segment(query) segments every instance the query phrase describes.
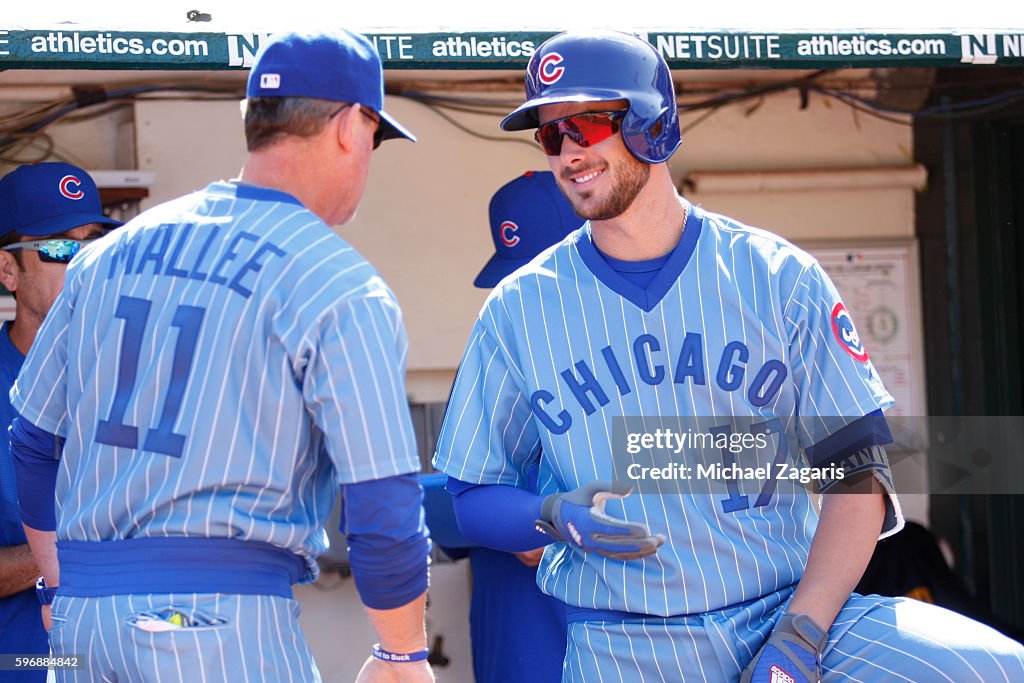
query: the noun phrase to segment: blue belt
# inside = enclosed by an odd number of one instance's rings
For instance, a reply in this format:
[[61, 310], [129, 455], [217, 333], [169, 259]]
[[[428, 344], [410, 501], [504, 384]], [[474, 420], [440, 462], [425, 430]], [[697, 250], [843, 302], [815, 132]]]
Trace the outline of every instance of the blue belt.
[[784, 603], [794, 591], [796, 584], [783, 587], [770, 594], [749, 599], [740, 603], [728, 606], [705, 613], [669, 615], [657, 615], [614, 610], [604, 610], [578, 606], [566, 605], [567, 622], [602, 621], [620, 622], [653, 621], [675, 624], [699, 624], [707, 614], [731, 614], [747, 607], [756, 602], [765, 601], [769, 609], [775, 609], [770, 605], [776, 605]]
[[153, 537], [99, 542], [75, 541], [58, 541], [57, 546], [60, 569], [59, 595], [82, 597], [131, 594], [204, 593], [253, 594], [292, 597], [291, 586], [302, 578], [305, 572], [305, 561], [293, 552], [262, 542], [196, 537]]
[[640, 621], [671, 621], [679, 623], [690, 621], [696, 623], [700, 621], [700, 615], [685, 615], [665, 616], [614, 610], [603, 610], [572, 606], [566, 606], [566, 612], [567, 622], [600, 621], [625, 622]]

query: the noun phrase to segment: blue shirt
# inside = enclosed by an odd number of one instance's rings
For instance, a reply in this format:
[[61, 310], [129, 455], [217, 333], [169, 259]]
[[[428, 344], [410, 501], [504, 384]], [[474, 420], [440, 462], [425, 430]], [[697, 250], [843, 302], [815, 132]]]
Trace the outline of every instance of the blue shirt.
[[656, 258], [638, 261], [629, 261], [617, 259], [597, 250], [610, 267], [616, 272], [639, 289], [646, 289], [667, 263], [672, 252]]
[[[0, 524], [0, 545], [7, 547], [22, 545], [27, 542], [18, 510], [16, 483], [8, 445], [8, 427], [15, 414], [10, 404], [7, 391], [13, 384], [25, 358], [12, 343], [9, 336], [9, 323], [5, 322], [0, 329], [0, 426]], [[48, 654], [49, 650], [47, 636], [42, 626], [39, 604], [33, 589], [29, 589], [8, 597], [0, 598], [0, 653], [11, 654]], [[24, 672], [4, 672], [3, 681], [45, 681], [46, 671], [28, 671]]]

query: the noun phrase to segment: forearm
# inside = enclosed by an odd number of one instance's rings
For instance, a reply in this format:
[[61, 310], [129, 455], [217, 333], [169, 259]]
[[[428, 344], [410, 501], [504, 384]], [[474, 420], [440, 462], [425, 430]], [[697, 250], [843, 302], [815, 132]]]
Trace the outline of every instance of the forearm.
[[[422, 655], [427, 648], [427, 639], [424, 614], [426, 602], [426, 592], [411, 602], [396, 608], [380, 610], [367, 607], [368, 616], [378, 636], [378, 642], [381, 650], [398, 655]], [[370, 656], [364, 663], [356, 679], [356, 683], [432, 683], [434, 679], [427, 659], [418, 657], [412, 661], [386, 661]]]
[[56, 535], [55, 531], [43, 531], [31, 528], [27, 524], [24, 528], [31, 554], [34, 559], [38, 572], [35, 577], [43, 576], [48, 587], [59, 587], [59, 568], [57, 556]]
[[874, 550], [885, 513], [885, 506], [881, 486], [869, 474], [870, 480], [870, 493], [854, 493], [832, 492], [822, 496], [822, 508], [817, 530], [811, 545], [806, 567], [787, 612], [808, 614], [822, 629], [828, 630], [862, 576]]
[[406, 654], [424, 650], [427, 646], [427, 639], [424, 616], [426, 600], [426, 592], [413, 601], [393, 609], [380, 610], [367, 607], [366, 610], [373, 627], [377, 634], [381, 648], [393, 653]]
[[23, 591], [32, 588], [40, 575], [40, 571], [33, 557], [27, 544], [5, 547], [0, 547], [0, 599]]

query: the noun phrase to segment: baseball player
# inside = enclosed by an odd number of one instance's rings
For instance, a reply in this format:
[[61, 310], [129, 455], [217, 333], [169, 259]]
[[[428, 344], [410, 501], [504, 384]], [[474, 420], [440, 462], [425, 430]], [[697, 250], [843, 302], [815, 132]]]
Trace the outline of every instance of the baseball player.
[[[34, 588], [40, 572], [29, 550], [18, 507], [17, 492], [6, 427], [14, 417], [7, 395], [45, 317], [62, 286], [67, 263], [87, 244], [121, 223], [103, 215], [100, 194], [92, 178], [84, 170], [60, 161], [21, 166], [0, 179], [0, 281], [15, 297], [15, 318], [0, 327], [0, 466], [0, 652], [40, 657], [50, 654]], [[41, 683], [47, 676], [45, 669], [4, 672], [4, 681]]]
[[[538, 569], [541, 589], [569, 604], [564, 681], [716, 681], [1024, 681], [1024, 648], [987, 627], [937, 607], [909, 600], [851, 595], [879, 536], [894, 533], [902, 522], [883, 447], [890, 439], [882, 411], [892, 406], [835, 288], [813, 258], [779, 237], [695, 207], [677, 195], [666, 162], [681, 143], [673, 84], [667, 64], [645, 40], [613, 31], [573, 31], [553, 37], [538, 48], [526, 70], [526, 102], [502, 121], [504, 130], [533, 129], [563, 192], [587, 224], [499, 285], [487, 300], [472, 331], [440, 437], [434, 464], [447, 473], [461, 529], [474, 541], [511, 551], [541, 546], [555, 536]], [[658, 416], [688, 417], [708, 440], [682, 442], [673, 470], [652, 485], [619, 464], [633, 437], [622, 425], [650, 424], [637, 443], [661, 438]], [[823, 493], [820, 516], [802, 485], [774, 473], [804, 464]], [[540, 454], [539, 495], [524, 490], [525, 475]], [[700, 483], [677, 472], [704, 470]], [[737, 438], [757, 444], [733, 451]]]
[[320, 675], [299, 629], [291, 585], [317, 578], [316, 556], [326, 548], [325, 522], [339, 484], [355, 582], [380, 640], [360, 673], [359, 681], [430, 681], [423, 614], [430, 542], [422, 523], [419, 465], [403, 385], [407, 344], [397, 301], [374, 268], [328, 227], [351, 219], [362, 193], [372, 152], [383, 139], [415, 138], [384, 111], [382, 65], [370, 41], [342, 29], [316, 33], [277, 33], [261, 47], [249, 76], [245, 125], [249, 153], [239, 180], [219, 183], [151, 209], [106, 239], [83, 250], [68, 269], [65, 287], [46, 320], [10, 395], [18, 416], [11, 429], [25, 531], [44, 576], [39, 595], [52, 604], [50, 642], [55, 655], [79, 654], [83, 669], [58, 671], [58, 680], [119, 680], [320, 681]]

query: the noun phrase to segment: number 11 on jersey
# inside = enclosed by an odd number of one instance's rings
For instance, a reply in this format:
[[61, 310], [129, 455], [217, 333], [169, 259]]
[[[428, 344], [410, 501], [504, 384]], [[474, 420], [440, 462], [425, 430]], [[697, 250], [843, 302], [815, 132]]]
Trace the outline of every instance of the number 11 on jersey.
[[[124, 321], [115, 395], [108, 418], [98, 422], [95, 439], [101, 443], [139, 450], [139, 428], [125, 423], [125, 418], [135, 387], [139, 368], [140, 354], [152, 305], [150, 300], [122, 295], [119, 300], [115, 315]], [[147, 430], [142, 446], [143, 450], [180, 458], [183, 450], [186, 436], [173, 431], [188, 382], [205, 308], [179, 304], [170, 325], [179, 329], [173, 352], [170, 381], [163, 397], [159, 423], [153, 428]]]

